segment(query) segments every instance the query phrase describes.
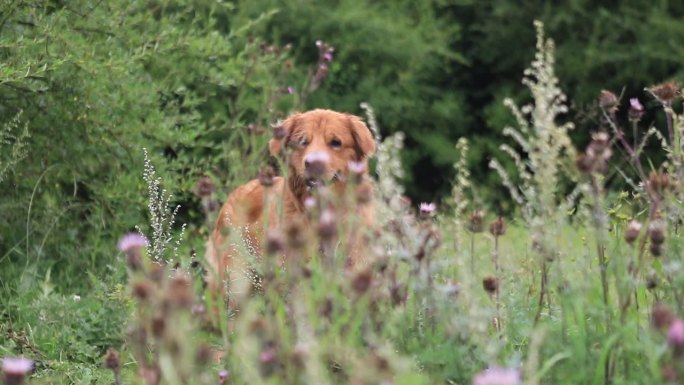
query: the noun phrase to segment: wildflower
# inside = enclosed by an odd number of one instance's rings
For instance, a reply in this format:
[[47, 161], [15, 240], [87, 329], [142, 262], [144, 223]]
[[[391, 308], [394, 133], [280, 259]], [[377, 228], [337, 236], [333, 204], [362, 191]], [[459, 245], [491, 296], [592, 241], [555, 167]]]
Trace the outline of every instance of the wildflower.
[[138, 233], [130, 233], [123, 236], [120, 240], [118, 244], [118, 249], [123, 252], [127, 253], [132, 251], [136, 249], [139, 249], [148, 245], [148, 240], [142, 235]]
[[82, 298], [78, 295], [73, 295], [72, 299], [73, 299], [74, 302], [79, 302], [81, 299]]
[[634, 121], [635, 122], [639, 121], [642, 117], [644, 113], [644, 108], [643, 106], [640, 102], [638, 98], [630, 98], [630, 108], [628, 112], [628, 116], [630, 121]]
[[321, 151], [314, 151], [307, 155], [305, 159], [305, 165], [306, 173], [311, 177], [315, 178], [319, 178], [323, 176], [327, 171], [327, 167], [330, 161], [330, 157], [328, 153]]
[[260, 353], [259, 359], [262, 364], [266, 364], [274, 362], [276, 358], [276, 352], [275, 348], [270, 348], [266, 349]]
[[650, 90], [657, 99], [661, 102], [668, 105], [677, 97], [680, 90], [680, 87], [678, 83], [674, 81], [670, 81], [668, 82], [651, 87]]
[[505, 222], [501, 216], [500, 216], [490, 224], [490, 228], [489, 229], [490, 233], [496, 237], [500, 236], [505, 234], [506, 230], [506, 226]]
[[684, 348], [684, 320], [680, 319], [675, 319], [671, 324], [668, 331], [667, 338], [669, 345], [677, 349], [681, 349]]
[[262, 186], [267, 188], [273, 186], [274, 182], [275, 173], [274, 169], [270, 166], [265, 166], [267, 167], [262, 168], [259, 173], [257, 178]]
[[148, 240], [142, 235], [138, 233], [128, 233], [119, 240], [118, 249], [126, 254], [127, 264], [132, 271], [136, 271], [142, 269], [142, 248], [148, 246]]
[[359, 162], [352, 161], [348, 162], [348, 167], [349, 171], [355, 174], [362, 174], [366, 169], [366, 164], [363, 162]]
[[314, 208], [316, 205], [316, 200], [313, 196], [309, 196], [304, 199], [303, 203], [305, 207], [306, 208], [310, 210]]
[[662, 244], [652, 243], [651, 243], [649, 247], [649, 250], [654, 257], [658, 257], [662, 255]]
[[229, 372], [226, 370], [221, 370], [218, 374], [219, 380], [219, 384], [222, 385], [226, 385], [228, 382], [229, 376]]
[[467, 229], [473, 233], [479, 233], [484, 231], [484, 226], [483, 222], [484, 216], [484, 212], [481, 210], [476, 210], [471, 214]]
[[649, 234], [652, 244], [656, 244], [659, 245], [663, 243], [665, 239], [665, 226], [662, 220], [656, 219], [649, 224]]
[[334, 237], [337, 233], [337, 227], [336, 218], [334, 212], [330, 209], [324, 209], [321, 213], [319, 220], [318, 229], [319, 236], [324, 240], [329, 240]]
[[333, 51], [331, 50], [327, 50], [322, 56], [323, 60], [327, 62], [332, 62], [333, 58]]
[[281, 253], [285, 248], [285, 241], [283, 235], [279, 230], [272, 229], [267, 233], [266, 242], [266, 250], [267, 254], [272, 255]]
[[115, 371], [119, 370], [119, 369], [121, 365], [120, 361], [119, 354], [115, 349], [109, 348], [106, 353], [104, 359], [104, 366], [109, 369], [111, 369]]
[[476, 375], [473, 379], [472, 385], [518, 385], [522, 382], [518, 371], [514, 369], [510, 369], [493, 367], [486, 370]]
[[295, 93], [295, 90], [293, 86], [288, 86], [287, 89], [287, 93], [291, 95]]
[[642, 226], [640, 222], [636, 220], [631, 220], [633, 221], [630, 221], [625, 232], [624, 237], [626, 241], [628, 244], [632, 244], [638, 237], [640, 233]]
[[674, 319], [674, 315], [666, 306], [661, 303], [656, 303], [653, 307], [651, 314], [651, 323], [655, 329], [663, 330], [670, 326]]
[[10, 385], [19, 385], [24, 383], [24, 377], [33, 370], [33, 361], [27, 358], [21, 357], [7, 357], [2, 359], [2, 370], [5, 376], [5, 384]]
[[436, 205], [433, 203], [420, 203], [419, 206], [419, 210], [420, 218], [422, 219], [426, 219], [432, 216], [436, 209]]
[[606, 90], [602, 90], [599, 97], [599, 106], [603, 109], [611, 113], [616, 111], [619, 103], [617, 96], [613, 92]]
[[498, 291], [499, 287], [499, 281], [496, 277], [490, 276], [483, 278], [483, 287], [487, 293], [492, 294], [496, 293]]
[[211, 178], [204, 176], [198, 180], [194, 187], [194, 191], [197, 196], [201, 198], [209, 196], [213, 194], [215, 190], [215, 186], [211, 179]]

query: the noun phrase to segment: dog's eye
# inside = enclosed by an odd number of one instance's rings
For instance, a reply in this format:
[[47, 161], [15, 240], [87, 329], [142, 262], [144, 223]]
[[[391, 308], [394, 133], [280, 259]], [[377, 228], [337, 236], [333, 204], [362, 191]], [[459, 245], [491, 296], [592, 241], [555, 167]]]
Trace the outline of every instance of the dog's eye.
[[337, 149], [341, 147], [342, 145], [341, 141], [338, 139], [332, 139], [330, 143], [330, 146], [333, 148]]
[[298, 144], [300, 147], [304, 147], [308, 145], [308, 140], [305, 138], [300, 138], [298, 142]]

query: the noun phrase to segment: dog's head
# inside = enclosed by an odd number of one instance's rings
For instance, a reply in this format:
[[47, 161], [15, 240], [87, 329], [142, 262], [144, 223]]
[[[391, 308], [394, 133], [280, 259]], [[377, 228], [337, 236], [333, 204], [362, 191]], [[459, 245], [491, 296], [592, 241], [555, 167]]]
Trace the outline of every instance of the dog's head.
[[375, 141], [368, 127], [358, 117], [329, 110], [318, 109], [303, 113], [295, 113], [282, 123], [280, 138], [272, 138], [269, 143], [270, 154], [276, 156], [285, 147], [291, 148], [291, 152], [288, 158], [289, 167], [296, 177], [303, 178], [310, 188], [319, 181], [328, 182], [334, 182], [338, 180], [346, 180], [350, 162], [354, 162], [366, 164], [368, 157], [375, 152]]

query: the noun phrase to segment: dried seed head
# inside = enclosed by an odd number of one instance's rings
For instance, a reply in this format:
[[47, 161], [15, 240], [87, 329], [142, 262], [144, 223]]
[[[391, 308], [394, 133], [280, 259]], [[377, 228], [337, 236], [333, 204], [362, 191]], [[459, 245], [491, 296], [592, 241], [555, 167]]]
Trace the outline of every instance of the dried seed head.
[[372, 187], [370, 183], [362, 183], [357, 186], [356, 191], [356, 195], [357, 203], [361, 205], [371, 203], [373, 195]]
[[286, 235], [288, 244], [290, 248], [298, 250], [305, 246], [307, 241], [306, 233], [301, 219], [296, 218], [288, 222], [285, 231]]
[[614, 112], [617, 110], [619, 103], [617, 96], [613, 92], [606, 90], [602, 90], [599, 96], [599, 106], [605, 110], [610, 112]]
[[319, 310], [319, 314], [323, 317], [327, 319], [330, 319], [332, 315], [334, 305], [333, 300], [329, 297], [327, 297], [323, 302], [320, 307]]
[[265, 167], [261, 169], [258, 175], [258, 179], [261, 185], [268, 188], [269, 187], [273, 186], [274, 182], [275, 173], [274, 169], [270, 166], [265, 166]]
[[203, 366], [208, 364], [211, 360], [213, 355], [213, 351], [211, 347], [205, 343], [201, 343], [198, 347], [195, 356], [195, 360], [197, 364]]
[[483, 287], [485, 291], [491, 295], [495, 294], [498, 290], [499, 288], [499, 281], [496, 277], [490, 276], [483, 278]]
[[481, 210], [476, 210], [471, 214], [468, 225], [468, 230], [474, 233], [479, 233], [484, 231], [484, 225], [483, 221], [484, 217], [484, 212]]
[[281, 140], [285, 138], [287, 134], [287, 131], [282, 122], [282, 121], [275, 122], [277, 123], [271, 125], [271, 126], [273, 130], [272, 134], [273, 138], [277, 140]]
[[161, 338], [164, 334], [166, 330], [166, 322], [165, 317], [162, 313], [158, 313], [153, 316], [151, 323], [151, 327], [152, 335], [156, 338]]
[[193, 295], [190, 278], [186, 275], [178, 271], [171, 279], [167, 288], [166, 298], [171, 305], [178, 307], [190, 307], [193, 301]]
[[490, 228], [489, 229], [490, 233], [496, 237], [500, 236], [505, 234], [506, 230], [506, 226], [505, 222], [502, 217], [499, 216], [499, 217], [490, 224]]
[[109, 348], [106, 353], [104, 359], [104, 366], [109, 369], [111, 369], [115, 371], [119, 370], [119, 369], [121, 365], [120, 361], [119, 354], [115, 349]]
[[139, 300], [139, 301], [144, 302], [148, 300], [151, 296], [154, 290], [154, 286], [148, 280], [144, 280], [133, 283], [132, 288], [132, 292], [133, 296]]
[[649, 174], [648, 183], [649, 187], [655, 192], [662, 196], [671, 186], [670, 179], [667, 173], [655, 171], [653, 171]]
[[661, 303], [656, 303], [653, 307], [651, 314], [651, 323], [653, 327], [659, 330], [664, 330], [670, 326], [675, 317], [673, 313], [664, 305]]
[[163, 264], [156, 262], [152, 262], [154, 263], [149, 264], [149, 270], [147, 275], [150, 280], [156, 283], [160, 283], [164, 278], [165, 272], [165, 268]]
[[658, 280], [656, 275], [654, 274], [650, 274], [646, 279], [646, 287], [648, 290], [652, 290], [658, 287]]
[[365, 269], [356, 273], [352, 281], [352, 287], [356, 294], [361, 295], [368, 291], [370, 287], [372, 282], [373, 274], [371, 269]]
[[584, 174], [591, 174], [593, 169], [594, 157], [589, 156], [585, 153], [578, 153], [576, 160], [576, 165], [579, 171]]
[[660, 102], [670, 105], [673, 100], [677, 98], [680, 92], [680, 87], [678, 83], [674, 81], [670, 81], [665, 83], [664, 83], [651, 87], [650, 90]]
[[627, 227], [624, 235], [624, 239], [625, 239], [627, 243], [632, 244], [638, 237], [640, 233], [642, 226], [640, 222], [636, 220], [631, 220], [633, 221], [630, 221]]
[[215, 190], [215, 186], [211, 179], [206, 176], [202, 176], [197, 182], [194, 188], [195, 194], [199, 197], [207, 197], [213, 194]]

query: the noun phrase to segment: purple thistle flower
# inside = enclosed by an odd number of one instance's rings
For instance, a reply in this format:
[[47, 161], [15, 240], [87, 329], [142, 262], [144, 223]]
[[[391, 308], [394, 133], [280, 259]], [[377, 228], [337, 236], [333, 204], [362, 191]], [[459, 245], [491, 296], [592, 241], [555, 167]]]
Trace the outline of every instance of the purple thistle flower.
[[220, 384], [220, 385], [224, 385], [227, 384], [227, 381], [229, 377], [229, 372], [226, 370], [222, 370], [218, 373]]
[[135, 249], [139, 249], [148, 245], [148, 241], [146, 237], [138, 233], [128, 233], [119, 240], [118, 247], [119, 250], [127, 253]]
[[521, 382], [520, 375], [518, 371], [514, 369], [509, 369], [494, 367], [486, 370], [476, 375], [473, 379], [472, 385], [519, 385]]
[[332, 62], [333, 60], [333, 54], [332, 50], [327, 50], [322, 56], [323, 60], [328, 62]]
[[630, 108], [628, 112], [628, 116], [630, 120], [635, 121], [636, 121], [640, 120], [644, 113], [644, 108], [643, 106], [638, 99], [639, 98], [630, 98]]
[[3, 372], [7, 375], [19, 376], [23, 376], [29, 373], [33, 368], [33, 360], [23, 357], [7, 357], [2, 359], [2, 368]]
[[421, 215], [432, 215], [433, 213], [436, 209], [436, 205], [433, 203], [420, 203], [419, 208]]
[[672, 322], [668, 331], [667, 337], [668, 343], [672, 346], [676, 348], [680, 348], [684, 347], [684, 320], [680, 319], [677, 319]]
[[350, 172], [357, 174], [361, 174], [366, 170], [366, 166], [364, 162], [359, 162], [352, 161], [348, 162], [348, 168]]
[[292, 86], [288, 86], [287, 89], [288, 94], [292, 95], [293, 94], [295, 93], [295, 88]]

